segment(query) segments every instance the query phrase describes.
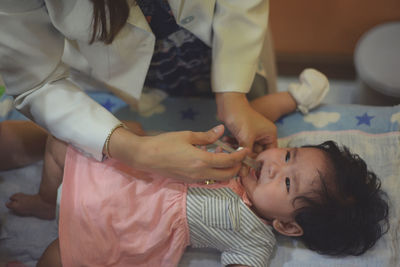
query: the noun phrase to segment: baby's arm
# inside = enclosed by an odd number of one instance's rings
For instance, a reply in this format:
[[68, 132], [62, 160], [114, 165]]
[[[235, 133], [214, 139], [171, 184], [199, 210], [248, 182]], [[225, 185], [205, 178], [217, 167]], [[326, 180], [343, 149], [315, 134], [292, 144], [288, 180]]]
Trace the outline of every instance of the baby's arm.
[[266, 95], [251, 102], [252, 107], [257, 111], [272, 121], [276, 121], [280, 117], [295, 111], [297, 107], [303, 114], [307, 114], [309, 110], [313, 109], [319, 105], [329, 91], [329, 82], [326, 76], [320, 72], [314, 69], [305, 69], [300, 75], [299, 79], [300, 83], [293, 83], [289, 85], [288, 92], [283, 92], [267, 95]]
[[251, 106], [258, 112], [270, 120], [274, 122], [282, 116], [290, 113], [296, 111], [297, 105], [295, 101], [289, 92], [279, 92], [272, 94], [266, 95], [256, 99], [251, 102]]

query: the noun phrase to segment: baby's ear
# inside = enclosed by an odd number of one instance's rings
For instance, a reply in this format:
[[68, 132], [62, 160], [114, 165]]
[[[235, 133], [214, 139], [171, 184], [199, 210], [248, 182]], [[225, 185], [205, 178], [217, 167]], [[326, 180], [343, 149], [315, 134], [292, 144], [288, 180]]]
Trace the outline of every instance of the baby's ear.
[[284, 222], [277, 219], [274, 219], [272, 223], [272, 225], [276, 231], [277, 231], [281, 234], [287, 236], [302, 236], [304, 232], [303, 231], [303, 230], [299, 224], [293, 220], [294, 221]]

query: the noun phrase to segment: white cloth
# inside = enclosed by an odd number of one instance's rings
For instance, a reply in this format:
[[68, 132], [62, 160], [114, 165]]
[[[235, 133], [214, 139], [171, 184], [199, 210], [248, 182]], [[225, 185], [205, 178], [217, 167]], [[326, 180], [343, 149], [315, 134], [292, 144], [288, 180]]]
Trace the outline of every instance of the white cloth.
[[[68, 65], [62, 62], [65, 42], [85, 59], [79, 61], [80, 68], [132, 98], [139, 99], [154, 47], [155, 38], [138, 6], [132, 5], [128, 21], [113, 43], [107, 46], [101, 43], [87, 44], [91, 36], [92, 8], [90, 1], [84, 0], [24, 0], [18, 1], [0, 0], [0, 73], [6, 85], [7, 93], [16, 97], [15, 102], [17, 108], [30, 118], [51, 132], [55, 136], [89, 152], [97, 159], [101, 159], [104, 142], [109, 132], [119, 121], [110, 113], [94, 102], [73, 83], [68, 78]], [[214, 92], [222, 92], [233, 91], [247, 93], [254, 77], [267, 26], [268, 16], [268, 0], [169, 0], [171, 9], [178, 24], [190, 31], [212, 48], [212, 87]]]

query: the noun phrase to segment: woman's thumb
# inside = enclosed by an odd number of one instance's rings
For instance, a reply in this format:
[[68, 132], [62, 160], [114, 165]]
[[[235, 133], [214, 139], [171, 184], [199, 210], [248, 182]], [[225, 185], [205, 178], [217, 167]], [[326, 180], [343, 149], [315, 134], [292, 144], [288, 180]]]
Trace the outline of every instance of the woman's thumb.
[[224, 127], [221, 123], [221, 125], [216, 126], [210, 130], [206, 132], [199, 132], [195, 133], [193, 143], [197, 144], [198, 145], [205, 145], [213, 143], [217, 140], [223, 135], [224, 131]]

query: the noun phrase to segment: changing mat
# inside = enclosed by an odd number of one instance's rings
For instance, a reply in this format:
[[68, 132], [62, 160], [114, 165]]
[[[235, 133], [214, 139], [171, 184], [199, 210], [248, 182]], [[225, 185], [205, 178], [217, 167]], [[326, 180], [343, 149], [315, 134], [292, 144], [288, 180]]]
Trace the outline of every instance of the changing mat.
[[[400, 266], [398, 256], [399, 252], [400, 190], [400, 133], [398, 132], [400, 123], [400, 106], [390, 107], [376, 107], [352, 105], [324, 105], [304, 116], [296, 112], [277, 121], [280, 146], [296, 146], [304, 144], [317, 143], [330, 139], [349, 146], [353, 152], [358, 152], [381, 178], [383, 187], [388, 193], [391, 200], [390, 209], [391, 230], [375, 246], [363, 256], [339, 258], [322, 256], [308, 250], [300, 243], [288, 238], [278, 237], [278, 244], [269, 266]], [[2, 225], [0, 236], [0, 264], [17, 260], [28, 266], [33, 266], [49, 243], [57, 236], [57, 225], [55, 221], [46, 221], [30, 217], [18, 217], [8, 211], [4, 204], [14, 192], [36, 193], [38, 189], [40, 180], [42, 163], [41, 162], [23, 168], [0, 173], [0, 218]], [[122, 119], [136, 120], [142, 123], [146, 131], [195, 130], [204, 131], [218, 124], [215, 115], [216, 107], [213, 99], [190, 99], [168, 98], [158, 101], [144, 113], [132, 112], [124, 102], [109, 93], [89, 93], [92, 97]], [[213, 250], [188, 248], [179, 266], [220, 266], [219, 253]], [[10, 97], [4, 96], [0, 100], [0, 111], [4, 107], [4, 112], [0, 114], [0, 121], [8, 119], [25, 119], [21, 114], [9, 108]]]

